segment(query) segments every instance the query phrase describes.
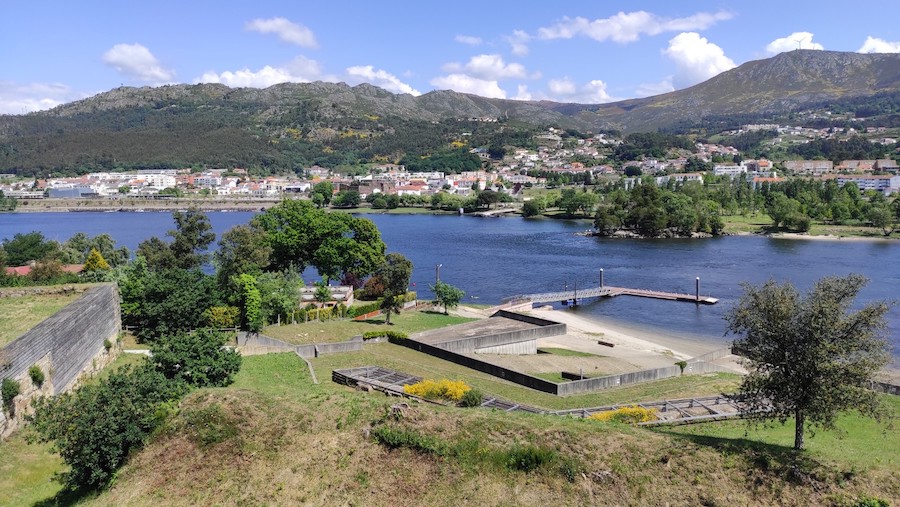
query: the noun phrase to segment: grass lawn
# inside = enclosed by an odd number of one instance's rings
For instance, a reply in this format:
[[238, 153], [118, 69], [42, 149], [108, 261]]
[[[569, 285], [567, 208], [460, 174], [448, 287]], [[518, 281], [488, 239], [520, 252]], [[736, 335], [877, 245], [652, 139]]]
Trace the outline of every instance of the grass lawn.
[[391, 315], [392, 326], [385, 326], [383, 315], [362, 321], [344, 320], [337, 320], [321, 322], [315, 321], [308, 323], [266, 327], [261, 333], [286, 342], [296, 344], [341, 342], [369, 331], [375, 331], [388, 329], [409, 334], [442, 327], [471, 321], [475, 319], [443, 314], [438, 312], [424, 311], [407, 311], [397, 315]]
[[[881, 423], [853, 412], [839, 416], [837, 423], [838, 431], [806, 432], [806, 449], [811, 456], [829, 461], [841, 462], [857, 469], [880, 468], [896, 471], [900, 469], [900, 431], [887, 421]], [[776, 423], [771, 426], [748, 427], [746, 421], [728, 421], [663, 428], [655, 430], [716, 448], [733, 448], [765, 450], [775, 454], [792, 453], [794, 438], [794, 425], [792, 419], [783, 425]], [[893, 412], [895, 418], [900, 415], [900, 397], [883, 395], [882, 400]]]
[[[808, 234], [812, 236], [824, 236], [822, 235], [853, 237], [884, 238], [881, 229], [860, 225], [842, 225], [826, 224], [814, 221]], [[762, 212], [750, 216], [738, 215], [726, 215], [721, 217], [725, 222], [725, 230], [730, 233], [755, 233], [766, 232], [772, 224], [771, 218]], [[889, 237], [897, 238], [899, 234], [895, 233]]]
[[64, 471], [66, 467], [58, 455], [51, 452], [48, 444], [27, 444], [25, 431], [20, 431], [0, 444], [0, 505], [9, 506], [29, 506], [53, 496], [62, 489], [61, 484], [52, 480], [54, 474]]
[[22, 335], [37, 324], [80, 297], [82, 293], [74, 294], [35, 295], [0, 298], [0, 348]]
[[538, 354], [549, 354], [568, 357], [605, 357], [596, 354], [573, 350], [569, 349], [550, 347], [542, 347], [537, 349]]
[[759, 213], [752, 215], [724, 215], [721, 217], [725, 223], [725, 231], [732, 233], [760, 232], [766, 227], [770, 226], [772, 222], [771, 218], [766, 213]]

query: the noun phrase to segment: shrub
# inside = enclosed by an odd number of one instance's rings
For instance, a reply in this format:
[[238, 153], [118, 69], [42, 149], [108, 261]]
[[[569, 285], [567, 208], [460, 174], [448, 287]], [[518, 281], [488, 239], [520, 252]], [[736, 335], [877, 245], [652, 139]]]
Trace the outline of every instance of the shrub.
[[443, 379], [436, 381], [430, 379], [426, 379], [418, 383], [404, 386], [404, 392], [409, 394], [427, 399], [440, 399], [459, 402], [468, 390], [472, 390], [464, 381], [451, 381], [447, 379]]
[[28, 373], [32, 381], [36, 386], [40, 388], [43, 384], [45, 380], [45, 375], [42, 369], [38, 365], [34, 365], [29, 368]]
[[470, 389], [464, 393], [461, 399], [459, 404], [463, 407], [476, 407], [480, 406], [483, 402], [483, 394], [479, 390], [475, 389]]
[[635, 424], [639, 423], [652, 421], [657, 419], [655, 409], [648, 409], [643, 407], [639, 407], [635, 405], [597, 413], [590, 416], [591, 419], [607, 422], [611, 421], [615, 422]]
[[211, 329], [201, 329], [193, 333], [162, 337], [151, 349], [153, 365], [169, 379], [176, 379], [197, 387], [226, 386], [232, 382], [233, 375], [239, 371], [241, 364], [241, 355], [235, 351], [223, 347], [228, 340], [228, 335]]
[[239, 324], [240, 318], [240, 308], [233, 306], [213, 306], [206, 309], [202, 315], [202, 319], [207, 326], [214, 328], [234, 328]]
[[109, 339], [105, 339], [103, 343], [104, 348], [107, 352], [111, 349], [113, 344], [112, 343]]
[[2, 399], [2, 406], [10, 410], [12, 407], [12, 401], [20, 392], [20, 386], [19, 382], [5, 377], [0, 384], [0, 399]]
[[880, 499], [875, 497], [863, 496], [858, 499], [853, 505], [853, 507], [889, 507], [890, 504], [885, 500]]
[[375, 302], [357, 306], [353, 306], [347, 309], [347, 316], [352, 318], [370, 313], [374, 311], [380, 310], [381, 301], [375, 301]]
[[688, 364], [687, 362], [682, 360], [675, 363], [674, 364], [680, 367], [680, 372], [682, 375], [684, 371]]
[[431, 454], [440, 456], [445, 454], [448, 450], [445, 443], [436, 438], [410, 430], [388, 426], [380, 426], [373, 429], [371, 433], [375, 440], [379, 443], [393, 449], [400, 448], [408, 448], [424, 454]]
[[138, 368], [125, 367], [96, 383], [88, 384], [56, 397], [39, 398], [35, 403], [32, 425], [40, 442], [51, 442], [70, 470], [61, 475], [68, 490], [104, 488], [132, 453], [140, 449], [154, 431], [159, 428], [171, 411], [162, 409], [172, 400], [176, 400], [186, 392], [186, 384], [171, 381], [146, 364]]
[[407, 334], [402, 332], [389, 330], [379, 330], [375, 331], [370, 331], [362, 334], [364, 340], [369, 340], [382, 337], [388, 337], [389, 342], [397, 344], [408, 338]]
[[527, 446], [520, 446], [516, 445], [506, 453], [505, 465], [507, 469], [515, 471], [531, 472], [538, 468], [551, 463], [556, 460], [557, 455], [554, 450], [531, 445]]

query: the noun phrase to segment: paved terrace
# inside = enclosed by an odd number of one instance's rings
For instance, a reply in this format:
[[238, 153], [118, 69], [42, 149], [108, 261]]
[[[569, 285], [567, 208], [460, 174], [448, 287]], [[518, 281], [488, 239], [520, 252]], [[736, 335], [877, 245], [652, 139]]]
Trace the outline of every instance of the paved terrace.
[[493, 317], [486, 319], [470, 322], [439, 329], [413, 334], [410, 338], [422, 343], [435, 346], [444, 343], [502, 333], [541, 328], [540, 326], [526, 322], [500, 317]]

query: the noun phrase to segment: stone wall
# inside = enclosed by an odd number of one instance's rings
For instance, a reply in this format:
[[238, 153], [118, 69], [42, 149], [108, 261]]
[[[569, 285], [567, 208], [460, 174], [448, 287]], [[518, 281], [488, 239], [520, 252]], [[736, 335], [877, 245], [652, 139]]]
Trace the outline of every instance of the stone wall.
[[[18, 427], [29, 410], [33, 399], [45, 395], [56, 395], [67, 391], [78, 385], [81, 380], [99, 371], [115, 358], [119, 348], [115, 346], [121, 327], [121, 319], [117, 287], [112, 283], [89, 288], [83, 296], [52, 315], [0, 350], [0, 377], [14, 379], [20, 383], [20, 395], [14, 399], [12, 411], [0, 410], [0, 436], [5, 437]], [[45, 382], [40, 386], [34, 385], [28, 373], [29, 368], [36, 365], [41, 368], [45, 376]], [[113, 347], [104, 347], [107, 341]]]

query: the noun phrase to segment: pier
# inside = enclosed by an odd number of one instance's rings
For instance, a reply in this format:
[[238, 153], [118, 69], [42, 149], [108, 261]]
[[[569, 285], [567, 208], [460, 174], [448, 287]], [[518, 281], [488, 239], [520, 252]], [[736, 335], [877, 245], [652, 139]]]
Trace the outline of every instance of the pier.
[[574, 288], [561, 291], [519, 295], [509, 298], [509, 302], [527, 302], [538, 303], [559, 302], [576, 305], [582, 300], [589, 298], [612, 297], [623, 295], [675, 301], [692, 302], [697, 304], [712, 305], [718, 302], [717, 298], [700, 295], [700, 277], [696, 278], [696, 290], [694, 294], [675, 293], [635, 288], [608, 286], [603, 283], [603, 271], [601, 268], [600, 273], [601, 286], [582, 289]]

